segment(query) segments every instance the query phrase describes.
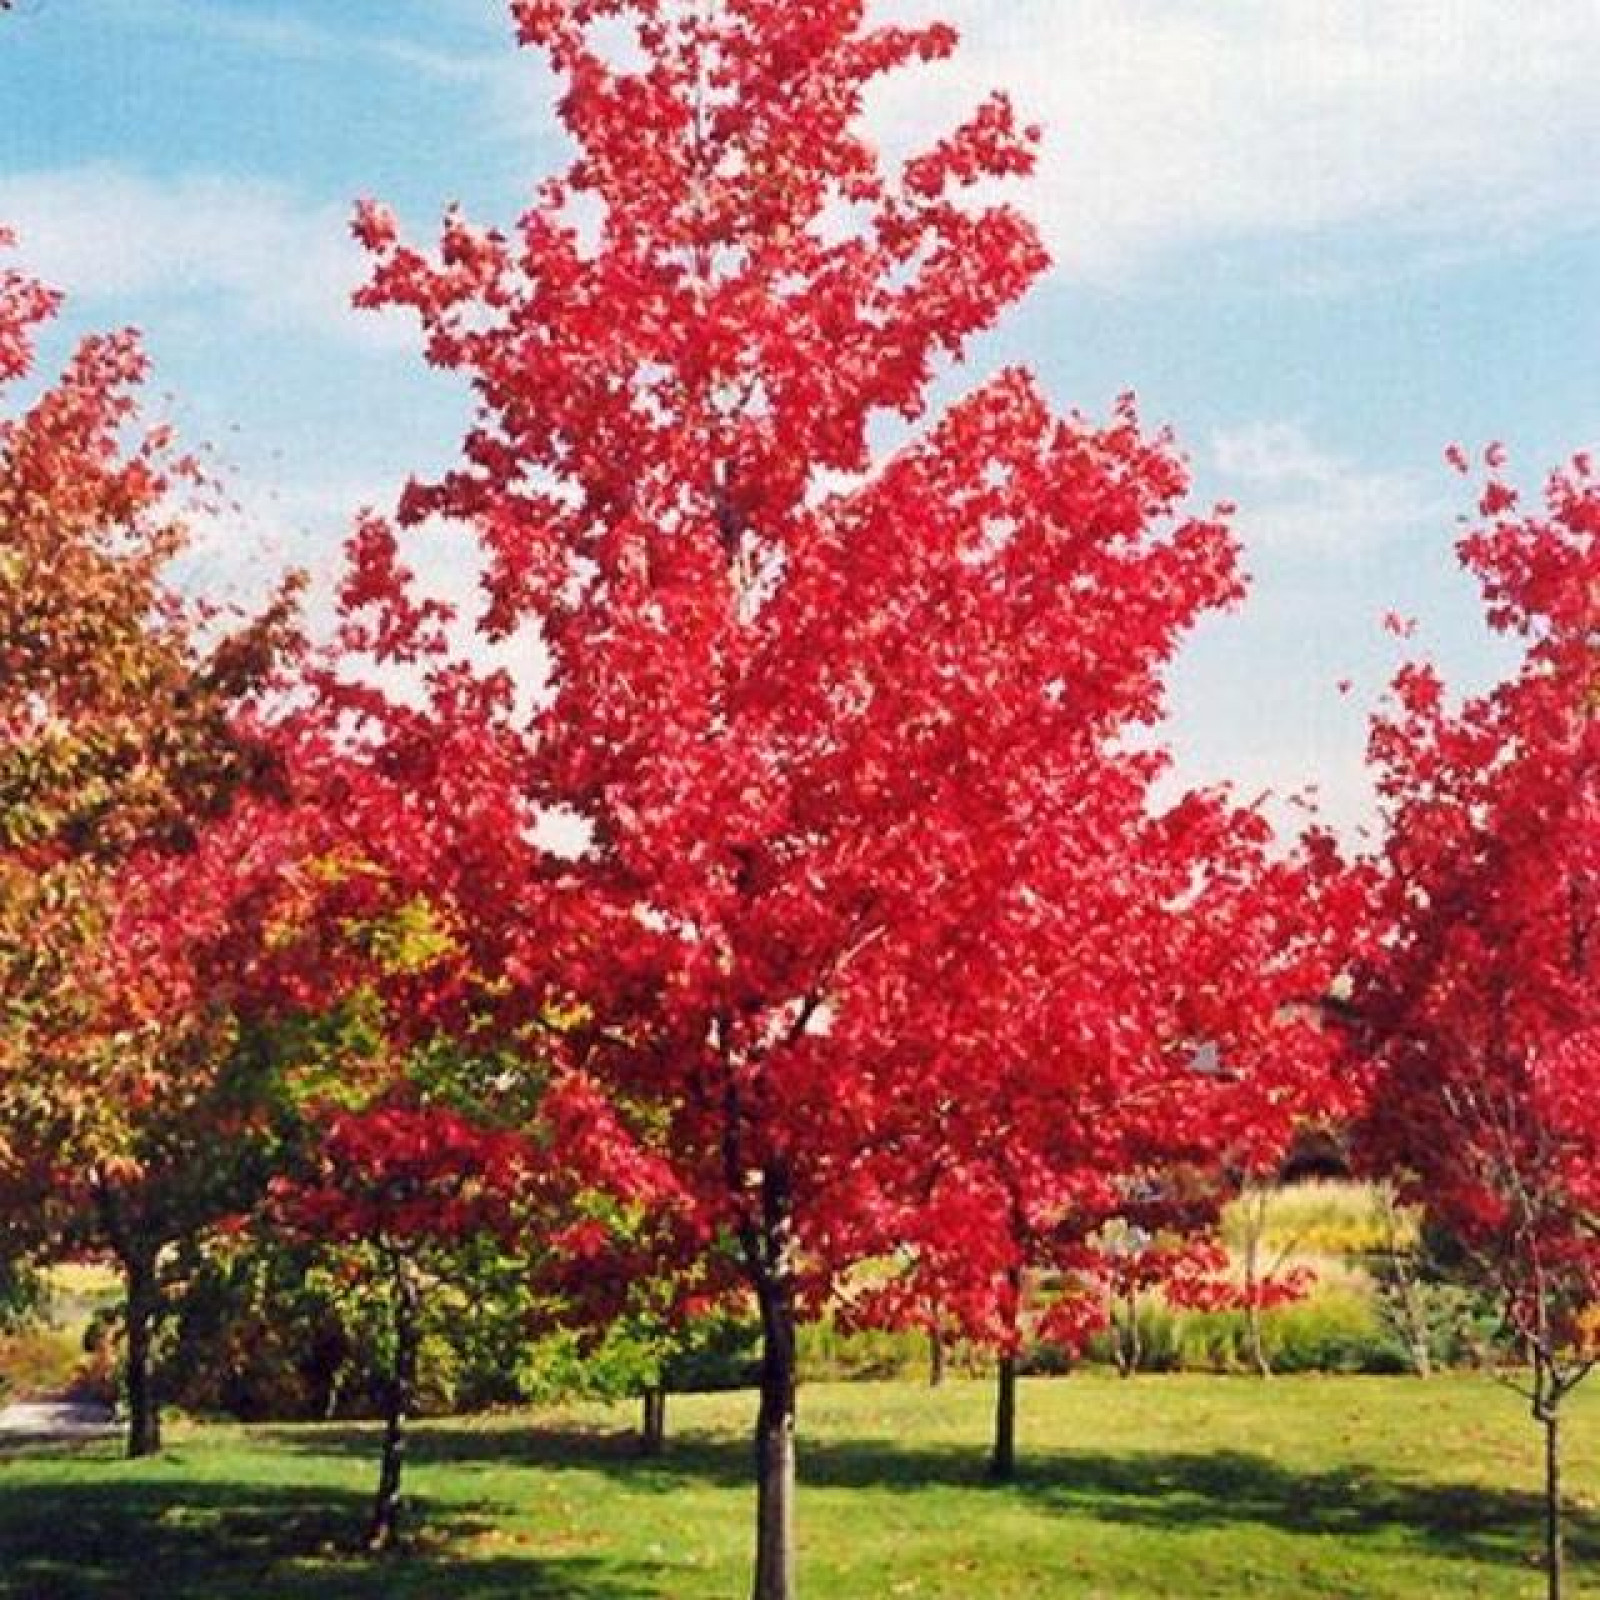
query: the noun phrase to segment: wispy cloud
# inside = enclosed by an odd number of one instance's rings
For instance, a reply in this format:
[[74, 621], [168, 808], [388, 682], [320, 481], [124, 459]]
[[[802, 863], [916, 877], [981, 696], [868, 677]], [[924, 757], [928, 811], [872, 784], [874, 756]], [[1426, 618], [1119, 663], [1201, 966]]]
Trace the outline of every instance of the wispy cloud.
[[484, 56], [422, 45], [400, 33], [332, 24], [326, 19], [340, 15], [340, 8], [324, 7], [319, 21], [281, 7], [257, 4], [249, 8], [206, 0], [89, 0], [97, 21], [105, 25], [144, 30], [157, 29], [251, 52], [300, 60], [355, 59], [386, 60], [441, 80], [471, 78], [484, 68]]
[[199, 0], [89, 0], [85, 7], [92, 25], [103, 27], [154, 27], [275, 55], [307, 59], [324, 55], [336, 37], [327, 30], [302, 19], [263, 8], [248, 12]]
[[[1291, 288], [1334, 293], [1524, 245], [1553, 231], [1600, 228], [1600, 189], [1579, 153], [1600, 146], [1600, 23], [1591, 0], [1550, 0], [1517, 10], [1486, 0], [1346, 0], [1229, 0], [875, 0], [882, 17], [949, 17], [963, 28], [964, 46], [953, 64], [901, 74], [876, 96], [873, 115], [887, 145], [898, 150], [924, 139], [992, 86], [1003, 85], [1048, 128], [1047, 156], [1025, 203], [1043, 223], [1065, 276], [1109, 282], [1186, 270], [1185, 257], [1216, 257], [1264, 243], [1327, 244], [1325, 265], [1296, 265]], [[205, 0], [88, 0], [108, 22], [294, 61], [338, 61], [421, 76], [464, 92], [473, 136], [527, 141], [554, 137], [553, 86], [539, 60], [513, 48], [503, 0], [453, 0], [306, 9]]]
[[[259, 602], [287, 570], [300, 568], [310, 576], [305, 608], [315, 637], [330, 639], [337, 615], [336, 589], [344, 571], [344, 545], [361, 514], [395, 515], [399, 483], [332, 474], [291, 483], [269, 483], [246, 473], [222, 468], [223, 492], [199, 512], [186, 511], [192, 541], [181, 562], [180, 581], [192, 589], [248, 607]], [[504, 667], [533, 694], [545, 681], [549, 663], [535, 629], [490, 646], [474, 631], [483, 603], [484, 556], [469, 526], [433, 519], [402, 534], [402, 556], [420, 595], [450, 605], [458, 615], [453, 637], [457, 648], [481, 667]]]
[[1225, 491], [1240, 504], [1236, 525], [1248, 550], [1315, 557], [1364, 555], [1415, 537], [1437, 542], [1455, 507], [1437, 485], [1419, 473], [1376, 470], [1323, 448], [1297, 423], [1273, 420], [1214, 432], [1208, 458]]
[[885, 16], [947, 15], [962, 25], [966, 41], [957, 62], [886, 87], [877, 112], [891, 142], [903, 144], [991, 85], [1005, 85], [1049, 130], [1047, 156], [1027, 203], [1042, 218], [1065, 271], [1110, 279], [1137, 267], [1181, 266], [1184, 254], [1276, 238], [1334, 237], [1362, 227], [1384, 233], [1380, 252], [1438, 262], [1441, 249], [1600, 224], [1600, 189], [1581, 153], [1600, 146], [1600, 23], [1591, 0], [1547, 0], [1535, 7], [1510, 8], [1490, 0], [1351, 0], [1335, 7], [1318, 0], [983, 0], [879, 0]]
[[[296, 62], [343, 62], [409, 74], [468, 91], [480, 112], [479, 123], [491, 137], [552, 137], [557, 131], [550, 77], [538, 59], [514, 48], [512, 28], [504, 0], [429, 0], [429, 4], [388, 6], [380, 26], [360, 25], [363, 13], [369, 19], [381, 9], [322, 5], [313, 21], [308, 15], [253, 2], [250, 8], [207, 0], [90, 0], [103, 24], [146, 31], [159, 29], [189, 43], [201, 39], [214, 46]], [[454, 25], [441, 31], [441, 20]]]
[[204, 175], [153, 176], [112, 166], [89, 166], [0, 176], [0, 212], [22, 239], [30, 267], [79, 301], [112, 304], [119, 319], [157, 304], [207, 312], [216, 302], [251, 328], [305, 332], [378, 347], [406, 343], [408, 335], [399, 323], [353, 312], [348, 302], [365, 269], [341, 208], [308, 201], [285, 183]]

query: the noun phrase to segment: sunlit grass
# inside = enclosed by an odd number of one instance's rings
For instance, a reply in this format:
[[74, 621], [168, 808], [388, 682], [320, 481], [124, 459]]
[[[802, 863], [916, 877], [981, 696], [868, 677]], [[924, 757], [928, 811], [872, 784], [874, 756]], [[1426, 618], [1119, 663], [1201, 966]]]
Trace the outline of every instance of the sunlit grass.
[[[1126, 1383], [1097, 1374], [1023, 1384], [1021, 1480], [1003, 1489], [984, 1483], [983, 1454], [991, 1397], [986, 1383], [958, 1382], [934, 1392], [910, 1383], [815, 1386], [803, 1397], [802, 1589], [813, 1600], [916, 1596], [930, 1600], [1197, 1597], [1532, 1597], [1539, 1594], [1536, 1432], [1513, 1397], [1485, 1380], [1153, 1377]], [[349, 1552], [374, 1469], [371, 1428], [178, 1427], [166, 1461], [122, 1463], [108, 1444], [80, 1454], [32, 1454], [0, 1464], [0, 1594], [16, 1600], [253, 1597], [263, 1600], [639, 1600], [739, 1600], [746, 1585], [750, 1395], [675, 1398], [669, 1456], [647, 1464], [632, 1454], [631, 1412], [586, 1408], [428, 1425], [418, 1441], [411, 1481], [422, 1504], [410, 1556], [373, 1565]], [[1600, 1558], [1600, 1400], [1583, 1396], [1570, 1431], [1578, 1594], [1600, 1593], [1588, 1571]]]

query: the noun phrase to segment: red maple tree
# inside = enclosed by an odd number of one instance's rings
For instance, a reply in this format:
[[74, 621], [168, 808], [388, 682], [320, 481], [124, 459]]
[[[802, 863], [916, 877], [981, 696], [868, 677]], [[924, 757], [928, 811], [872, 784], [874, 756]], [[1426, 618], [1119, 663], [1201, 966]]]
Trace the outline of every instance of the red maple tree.
[[1594, 1091], [1600, 1033], [1600, 659], [1600, 479], [1584, 457], [1551, 478], [1541, 507], [1525, 507], [1492, 451], [1477, 522], [1457, 548], [1482, 588], [1491, 627], [1522, 645], [1518, 669], [1491, 691], [1454, 705], [1432, 666], [1413, 662], [1395, 678], [1390, 706], [1374, 723], [1371, 752], [1386, 819], [1381, 896], [1388, 936], [1374, 951], [1351, 998], [1355, 1040], [1371, 1062], [1367, 1152], [1448, 1232], [1471, 1273], [1495, 1296], [1518, 1354], [1531, 1372], [1526, 1392], [1546, 1440], [1548, 1575], [1553, 1598], [1562, 1588], [1560, 1429], [1564, 1401], [1596, 1360], [1594, 1312], [1600, 1297], [1600, 1235], [1594, 1226], [1600, 1187], [1600, 1099]]
[[[1132, 757], [1112, 746], [1079, 756], [1076, 822], [1040, 843], [1092, 839], [1093, 851], [1041, 862], [987, 912], [973, 911], [963, 939], [913, 976], [927, 992], [889, 1047], [928, 1061], [936, 1104], [911, 1111], [890, 1156], [909, 1168], [895, 1187], [905, 1206], [879, 1245], [903, 1270], [864, 1296], [868, 1317], [939, 1322], [996, 1351], [1000, 1375], [991, 1474], [1009, 1478], [1013, 1469], [1017, 1358], [1028, 1339], [1072, 1349], [1103, 1323], [1107, 1303], [1135, 1270], [1128, 1230], [1203, 1247], [1215, 1235], [1223, 1205], [1250, 1176], [1276, 1171], [1299, 1125], [1342, 1109], [1334, 1044], [1306, 1002], [1329, 986], [1360, 898], [1328, 840], [1312, 833], [1299, 853], [1279, 851], [1262, 817], [1215, 794], [1193, 794], [1162, 810], [1149, 791], [1164, 762], [1148, 752]], [[1143, 1253], [1139, 1270], [1163, 1259], [1185, 1269], [1192, 1251]]]
[[[998, 95], [926, 152], [887, 172], [859, 128], [864, 93], [884, 73], [955, 49], [949, 27], [868, 26], [863, 0], [735, 0], [710, 8], [643, 0], [515, 0], [521, 39], [552, 60], [577, 156], [507, 234], [450, 214], [435, 254], [406, 245], [386, 208], [363, 204], [355, 228], [374, 259], [366, 305], [410, 307], [423, 322], [430, 362], [468, 376], [479, 406], [458, 468], [405, 494], [401, 521], [467, 524], [486, 558], [481, 631], [498, 641], [536, 623], [550, 664], [527, 755], [526, 791], [545, 816], [566, 819], [575, 847], [537, 865], [505, 971], [529, 1016], [555, 1016], [568, 1070], [667, 1173], [704, 1249], [731, 1240], [763, 1325], [755, 1595], [792, 1595], [796, 1324], [905, 1221], [908, 1147], [993, 1090], [989, 1034], [1013, 1073], [1052, 1026], [1078, 1027], [1088, 983], [1103, 984], [1091, 1037], [1050, 1044], [1070, 1118], [1089, 1129], [1134, 1077], [1163, 1080], [1148, 1113], [1191, 1118], [1181, 1064], [1197, 1040], [1232, 1037], [1243, 1014], [1205, 988], [1132, 1002], [1125, 1031], [1111, 1023], [1152, 958], [1123, 862], [1160, 758], [1130, 753], [1130, 737], [1160, 716], [1162, 670], [1188, 625], [1241, 593], [1233, 542], [1218, 518], [1185, 516], [1186, 473], [1169, 440], [1143, 431], [1128, 401], [1105, 424], [1056, 415], [1028, 373], [1008, 368], [919, 432], [931, 384], [1039, 275], [1047, 261], [1034, 227], [985, 187], [1031, 169], [1037, 137]], [[1156, 825], [1138, 867], [1176, 886], [1195, 861], [1184, 841], [1165, 862]], [[381, 642], [399, 651], [417, 606], [390, 580], [369, 588], [403, 625]], [[1132, 941], [1098, 948], [1085, 890]], [[1202, 896], [1186, 911], [1196, 939], [1211, 915]], [[947, 1209], [950, 1249], [962, 1249], [961, 1208]], [[1107, 1038], [1120, 1072], [1096, 1080]]]

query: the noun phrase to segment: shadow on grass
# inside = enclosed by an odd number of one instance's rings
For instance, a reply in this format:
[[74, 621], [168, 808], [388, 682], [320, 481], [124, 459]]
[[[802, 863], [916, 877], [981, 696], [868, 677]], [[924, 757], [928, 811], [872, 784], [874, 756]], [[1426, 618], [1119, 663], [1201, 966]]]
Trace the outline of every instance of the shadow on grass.
[[349, 1548], [369, 1505], [365, 1496], [324, 1486], [135, 1479], [119, 1476], [112, 1462], [86, 1459], [82, 1469], [96, 1478], [65, 1483], [19, 1481], [0, 1471], [0, 1596], [7, 1600], [131, 1600], [159, 1594], [163, 1600], [207, 1600], [248, 1595], [263, 1600], [629, 1600], [660, 1591], [647, 1572], [591, 1558], [541, 1559], [537, 1553], [475, 1557], [456, 1543], [493, 1529], [493, 1508], [427, 1512], [418, 1544], [386, 1558], [362, 1558]]
[[[900, 1493], [943, 1487], [1019, 1497], [1064, 1515], [1167, 1531], [1253, 1526], [1344, 1541], [1378, 1540], [1448, 1559], [1525, 1566], [1544, 1514], [1541, 1497], [1527, 1491], [1428, 1481], [1357, 1464], [1303, 1471], [1248, 1451], [1030, 1451], [1013, 1484], [990, 1485], [981, 1449], [868, 1440], [802, 1442], [799, 1468], [803, 1487]], [[751, 1446], [727, 1435], [684, 1431], [672, 1441], [665, 1457], [641, 1460], [633, 1435], [523, 1426], [462, 1427], [441, 1423], [418, 1431], [413, 1459], [417, 1465], [529, 1466], [548, 1471], [599, 1473], [638, 1492], [668, 1495], [691, 1483], [743, 1490], [751, 1484]], [[275, 1445], [314, 1453], [375, 1452], [376, 1433], [366, 1428], [272, 1429]], [[1576, 1560], [1600, 1560], [1600, 1516], [1572, 1511], [1567, 1522], [1571, 1553]]]

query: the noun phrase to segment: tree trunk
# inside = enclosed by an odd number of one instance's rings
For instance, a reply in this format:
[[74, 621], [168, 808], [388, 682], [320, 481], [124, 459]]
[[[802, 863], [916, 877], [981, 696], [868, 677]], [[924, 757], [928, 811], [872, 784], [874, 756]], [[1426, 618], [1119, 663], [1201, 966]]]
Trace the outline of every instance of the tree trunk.
[[989, 1477], [996, 1482], [1009, 1482], [1015, 1477], [1016, 1457], [1015, 1431], [1016, 1427], [1017, 1359], [1014, 1354], [1004, 1354], [998, 1361], [994, 1441], [989, 1467]]
[[1386, 1264], [1378, 1279], [1383, 1294], [1394, 1306], [1394, 1313], [1414, 1375], [1427, 1380], [1433, 1373], [1432, 1341], [1422, 1283], [1421, 1242], [1413, 1243], [1404, 1237], [1400, 1209], [1393, 1189], [1385, 1185], [1379, 1192], [1377, 1208], [1384, 1230]]
[[396, 1257], [394, 1263], [393, 1327], [395, 1342], [394, 1364], [385, 1387], [385, 1427], [378, 1487], [365, 1542], [367, 1550], [377, 1553], [393, 1545], [400, 1530], [402, 1507], [402, 1478], [407, 1445], [407, 1425], [415, 1390], [420, 1334], [418, 1323], [418, 1293], [405, 1259]]
[[124, 1260], [126, 1295], [126, 1393], [128, 1413], [127, 1454], [132, 1459], [152, 1457], [161, 1451], [161, 1418], [153, 1371], [153, 1348], [156, 1324], [160, 1308], [160, 1293], [153, 1256], [131, 1255]]
[[1246, 1308], [1247, 1347], [1251, 1363], [1257, 1375], [1263, 1379], [1270, 1379], [1273, 1375], [1272, 1367], [1266, 1353], [1262, 1322], [1262, 1313], [1259, 1305], [1253, 1299]]
[[1129, 1288], [1124, 1303], [1124, 1326], [1119, 1337], [1114, 1340], [1119, 1374], [1123, 1379], [1132, 1379], [1141, 1368], [1143, 1356], [1142, 1335], [1138, 1318], [1139, 1309], [1137, 1289]]
[[769, 1277], [758, 1289], [763, 1329], [761, 1386], [756, 1438], [757, 1505], [757, 1545], [753, 1600], [792, 1600], [795, 1594], [793, 1516], [796, 1481], [796, 1416], [797, 1386], [796, 1331], [792, 1291], [785, 1274]]
[[658, 1457], [664, 1452], [666, 1437], [667, 1390], [663, 1384], [646, 1387], [642, 1396], [642, 1409], [639, 1445], [641, 1455], [651, 1458]]
[[1545, 1552], [1548, 1600], [1562, 1600], [1564, 1584], [1564, 1544], [1562, 1522], [1562, 1496], [1560, 1418], [1560, 1402], [1558, 1398], [1549, 1398], [1542, 1409], [1545, 1440]]
[[1267, 1192], [1262, 1190], [1246, 1191], [1245, 1204], [1246, 1228], [1244, 1262], [1246, 1345], [1251, 1364], [1259, 1377], [1267, 1380], [1273, 1374], [1266, 1352], [1259, 1291], [1261, 1249], [1266, 1227]]
[[946, 1347], [943, 1329], [934, 1325], [929, 1331], [929, 1387], [937, 1389], [944, 1384], [946, 1377]]

